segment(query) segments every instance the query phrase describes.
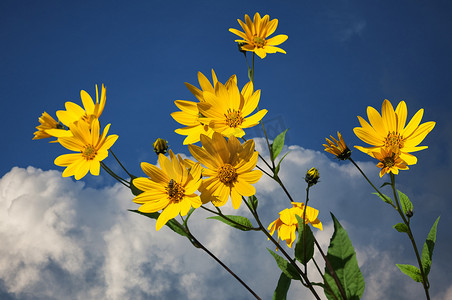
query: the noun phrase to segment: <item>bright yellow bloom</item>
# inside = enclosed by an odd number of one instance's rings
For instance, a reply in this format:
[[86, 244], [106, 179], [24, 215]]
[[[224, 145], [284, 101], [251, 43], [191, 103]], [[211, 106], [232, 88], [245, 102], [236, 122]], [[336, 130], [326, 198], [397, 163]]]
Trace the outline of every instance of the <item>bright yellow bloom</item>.
[[68, 154], [62, 155], [56, 158], [54, 162], [56, 165], [66, 167], [63, 173], [63, 177], [68, 177], [74, 175], [76, 180], [83, 178], [88, 172], [95, 176], [99, 175], [100, 169], [100, 162], [108, 156], [108, 149], [114, 144], [118, 137], [118, 135], [107, 135], [110, 125], [108, 123], [100, 137], [100, 127], [98, 119], [94, 119], [91, 126], [84, 122], [78, 122], [73, 124], [70, 128], [73, 137], [62, 137], [58, 138], [58, 142], [67, 149], [74, 151], [79, 153]]
[[[202, 122], [202, 116], [198, 109], [197, 102], [182, 100], [176, 100], [174, 104], [182, 111], [174, 112], [171, 115], [177, 122], [188, 127], [176, 129], [175, 132], [179, 134], [187, 136], [183, 143], [185, 145], [195, 143], [200, 140], [200, 135], [204, 134], [211, 137], [214, 131], [210, 128], [206, 122]], [[187, 87], [200, 102], [205, 102], [203, 95], [204, 90], [215, 94], [215, 86], [218, 82], [216, 75], [212, 68], [212, 85], [209, 81], [201, 72], [198, 72], [198, 79], [201, 90], [194, 86], [188, 83], [184, 83]], [[237, 84], [237, 78], [233, 74], [225, 84], [227, 88], [233, 83]]]
[[417, 163], [417, 158], [409, 153], [429, 148], [426, 146], [418, 146], [426, 136], [435, 126], [435, 122], [427, 122], [420, 125], [424, 110], [420, 109], [413, 117], [409, 123], [405, 126], [407, 118], [407, 106], [403, 100], [399, 103], [395, 111], [389, 100], [384, 100], [382, 107], [382, 115], [379, 114], [377, 110], [369, 106], [367, 112], [370, 124], [358, 115], [358, 117], [361, 127], [354, 128], [354, 133], [363, 141], [374, 146], [366, 148], [359, 146], [354, 146], [359, 150], [372, 156], [374, 152], [379, 153], [381, 148], [389, 149], [398, 154], [403, 161], [408, 165], [412, 165]]
[[374, 152], [372, 153], [374, 157], [380, 161], [377, 165], [377, 167], [381, 168], [380, 175], [381, 178], [385, 173], [389, 173], [398, 174], [400, 168], [402, 170], [407, 170], [409, 169], [405, 162], [400, 158], [398, 154], [393, 152], [392, 149], [386, 150], [382, 148], [379, 152]]
[[256, 190], [251, 184], [256, 183], [262, 177], [262, 172], [258, 170], [253, 170], [257, 164], [258, 152], [254, 151], [255, 145], [253, 140], [246, 141], [243, 145], [233, 136], [228, 140], [219, 133], [214, 133], [211, 138], [201, 134], [202, 148], [194, 145], [188, 145], [190, 153], [202, 164], [206, 167], [203, 171], [202, 175], [209, 178], [203, 180], [203, 184], [200, 188], [202, 203], [212, 202], [216, 207], [223, 206], [231, 196], [231, 199], [234, 209], [238, 209], [242, 201], [242, 196], [251, 196], [255, 194]]
[[259, 13], [255, 13], [253, 22], [247, 14], [245, 14], [245, 20], [246, 24], [239, 19], [237, 20], [241, 26], [244, 32], [231, 28], [228, 30], [242, 38], [234, 41], [245, 43], [241, 48], [242, 50], [254, 52], [261, 58], [265, 58], [267, 53], [274, 53], [278, 52], [286, 54], [284, 50], [276, 46], [281, 44], [288, 39], [288, 35], [278, 35], [272, 38], [266, 39], [276, 30], [278, 23], [278, 19], [269, 20], [269, 15], [265, 15], [261, 20]]
[[[290, 249], [296, 238], [295, 233], [298, 228], [298, 222], [295, 215], [297, 215], [303, 218], [304, 209], [305, 207], [304, 203], [292, 202], [293, 207], [289, 209], [285, 209], [279, 213], [280, 217], [268, 226], [267, 230], [269, 230], [272, 236], [276, 229], [278, 233], [278, 239], [285, 240]], [[317, 228], [323, 231], [323, 226], [321, 222], [317, 218], [319, 211], [311, 207], [307, 206], [306, 209], [306, 213], [305, 224], [311, 223], [312, 226]]]
[[252, 82], [247, 83], [240, 92], [237, 86], [236, 82], [230, 82], [230, 86], [226, 86], [217, 81], [215, 87], [215, 92], [203, 91], [203, 97], [206, 101], [198, 103], [199, 112], [203, 117], [199, 120], [208, 125], [216, 132], [218, 132], [227, 137], [234, 136], [241, 137], [245, 135], [243, 128], [248, 128], [257, 125], [267, 112], [265, 108], [248, 117], [257, 107], [260, 99], [260, 90], [254, 91]]
[[49, 130], [53, 129], [54, 130], [67, 132], [63, 128], [62, 124], [61, 124], [51, 117], [47, 112], [43, 112], [42, 116], [39, 119], [40, 125], [35, 128], [39, 130], [35, 132], [34, 131], [34, 135], [33, 140], [38, 139], [48, 138], [53, 136], [48, 133]]
[[138, 210], [145, 213], [151, 213], [163, 210], [157, 219], [156, 228], [157, 231], [169, 221], [178, 215], [185, 216], [189, 211], [191, 207], [196, 208], [200, 207], [202, 203], [199, 195], [195, 194], [201, 183], [201, 168], [198, 162], [189, 170], [186, 168], [182, 159], [178, 154], [177, 158], [170, 149], [169, 152], [170, 159], [159, 153], [159, 162], [160, 168], [145, 162], [140, 164], [144, 172], [149, 178], [140, 177], [133, 180], [134, 185], [143, 192], [133, 199], [134, 203], [143, 204]]
[[334, 141], [332, 141], [327, 138], [326, 139], [327, 144], [322, 144], [325, 148], [324, 150], [334, 155], [339, 159], [341, 160], [345, 160], [349, 158], [351, 156], [351, 152], [347, 145], [346, 145], [344, 140], [339, 132], [337, 132], [338, 136], [338, 140], [337, 140], [332, 136], [330, 134], [330, 138]]
[[[57, 116], [62, 123], [69, 127], [74, 123], [82, 120], [88, 124], [91, 125], [94, 119], [98, 119], [101, 115], [104, 109], [106, 101], [106, 89], [102, 83], [101, 97], [99, 102], [98, 88], [96, 84], [96, 102], [95, 104], [91, 97], [86, 91], [82, 90], [80, 91], [81, 98], [84, 108], [72, 102], [66, 102], [65, 105], [66, 110], [61, 110], [56, 112]], [[49, 133], [51, 134], [55, 132]]]

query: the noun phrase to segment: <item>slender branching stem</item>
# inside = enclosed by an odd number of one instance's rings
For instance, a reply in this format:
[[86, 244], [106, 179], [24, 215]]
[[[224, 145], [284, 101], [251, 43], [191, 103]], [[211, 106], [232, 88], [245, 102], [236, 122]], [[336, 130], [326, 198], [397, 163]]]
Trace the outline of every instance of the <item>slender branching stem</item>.
[[408, 229], [407, 233], [410, 240], [412, 244], [417, 260], [419, 267], [419, 268], [423, 281], [422, 281], [426, 296], [428, 300], [430, 299], [429, 290], [429, 284], [428, 279], [424, 271], [423, 267], [419, 253], [410, 225], [410, 223], [405, 216], [402, 209], [401, 208], [397, 194], [395, 186], [395, 175], [392, 173], [390, 173], [392, 190], [393, 190], [394, 200], [396, 204], [397, 208], [396, 209]]
[[115, 159], [122, 168], [127, 174], [131, 179], [134, 176], [130, 174], [120, 161], [111, 149], [109, 150], [112, 155], [113, 155]]
[[129, 182], [128, 182], [113, 172], [105, 163], [101, 161], [100, 164], [103, 169], [111, 176], [116, 180], [128, 188], [130, 188], [130, 186]]

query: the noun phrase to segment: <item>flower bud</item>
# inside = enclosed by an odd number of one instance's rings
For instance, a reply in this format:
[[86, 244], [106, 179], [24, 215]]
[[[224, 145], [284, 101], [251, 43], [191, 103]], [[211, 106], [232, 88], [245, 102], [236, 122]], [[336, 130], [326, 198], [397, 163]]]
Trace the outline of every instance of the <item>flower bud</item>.
[[247, 43], [245, 42], [238, 42], [238, 49], [241, 53], [245, 54], [246, 57], [246, 51], [244, 50], [242, 50], [242, 46], [247, 45]]
[[165, 154], [167, 151], [168, 147], [168, 143], [166, 140], [159, 138], [153, 143], [154, 151], [157, 155], [160, 154]]
[[318, 169], [314, 168], [311, 168], [306, 174], [305, 180], [308, 184], [308, 186], [312, 186], [316, 184], [318, 182], [319, 178], [319, 173]]
[[411, 210], [409, 210], [406, 212], [406, 216], [409, 218], [411, 218], [414, 214], [415, 213]]

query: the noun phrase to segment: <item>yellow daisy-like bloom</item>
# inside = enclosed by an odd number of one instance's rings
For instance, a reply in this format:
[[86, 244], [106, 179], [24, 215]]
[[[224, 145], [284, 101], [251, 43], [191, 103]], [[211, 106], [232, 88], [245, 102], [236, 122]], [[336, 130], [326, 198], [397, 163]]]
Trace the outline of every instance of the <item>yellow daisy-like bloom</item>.
[[244, 43], [246, 44], [241, 47], [242, 50], [254, 52], [261, 58], [264, 59], [267, 53], [274, 53], [278, 52], [286, 54], [284, 50], [276, 46], [281, 44], [288, 39], [288, 35], [278, 35], [271, 38], [267, 39], [276, 30], [278, 23], [278, 19], [269, 20], [269, 15], [265, 15], [262, 19], [258, 13], [255, 13], [253, 22], [249, 16], [245, 14], [245, 23], [239, 19], [237, 20], [244, 31], [244, 32], [231, 28], [228, 30], [242, 38], [234, 41]]
[[351, 152], [347, 145], [346, 145], [344, 140], [339, 132], [337, 132], [338, 136], [338, 140], [334, 138], [334, 137], [330, 135], [331, 140], [327, 138], [326, 139], [327, 144], [322, 145], [326, 148], [324, 150], [334, 155], [339, 159], [341, 160], [345, 160], [349, 158], [351, 156]]
[[400, 172], [397, 170], [408, 170], [409, 168], [404, 161], [400, 158], [398, 154], [392, 151], [392, 149], [387, 150], [383, 148], [378, 152], [374, 152], [372, 153], [375, 158], [380, 161], [376, 166], [382, 169], [379, 174], [381, 178], [385, 173], [392, 173], [397, 175]]
[[35, 132], [34, 131], [34, 135], [33, 140], [38, 139], [48, 138], [53, 136], [54, 135], [50, 135], [47, 131], [52, 130], [50, 129], [61, 131], [67, 131], [65, 130], [64, 130], [62, 125], [58, 122], [46, 112], [43, 112], [42, 116], [39, 119], [39, 123], [41, 124], [35, 128], [39, 130]]
[[144, 172], [149, 178], [140, 177], [133, 180], [133, 184], [139, 189], [144, 192], [132, 199], [135, 203], [142, 204], [138, 210], [145, 213], [151, 213], [163, 210], [157, 219], [156, 228], [157, 231], [169, 221], [178, 215], [185, 216], [189, 211], [191, 207], [196, 208], [200, 207], [202, 203], [199, 195], [195, 194], [201, 183], [201, 168], [198, 162], [189, 170], [186, 168], [182, 159], [178, 154], [177, 158], [170, 149], [169, 152], [170, 159], [159, 153], [159, 162], [160, 168], [146, 162], [140, 163]]
[[88, 172], [95, 176], [99, 175], [100, 169], [100, 162], [108, 156], [108, 149], [114, 144], [118, 137], [118, 135], [111, 135], [107, 136], [110, 124], [106, 126], [101, 136], [100, 133], [100, 127], [98, 119], [94, 119], [91, 126], [84, 122], [78, 122], [69, 127], [73, 137], [62, 137], [58, 138], [58, 142], [67, 149], [74, 151], [79, 153], [68, 154], [62, 155], [56, 158], [54, 162], [56, 165], [66, 167], [63, 173], [63, 177], [68, 177], [74, 175], [76, 180], [83, 178]]
[[409, 153], [422, 150], [428, 148], [427, 146], [418, 146], [426, 136], [435, 126], [435, 122], [427, 122], [420, 125], [424, 110], [420, 109], [413, 117], [409, 123], [405, 126], [407, 118], [407, 107], [404, 101], [401, 101], [394, 111], [392, 104], [388, 100], [384, 100], [382, 107], [382, 114], [380, 115], [377, 110], [369, 106], [367, 112], [370, 124], [358, 115], [358, 117], [361, 127], [354, 128], [354, 133], [363, 141], [374, 146], [369, 148], [358, 146], [354, 146], [359, 150], [372, 156], [374, 152], [379, 153], [381, 148], [387, 149], [391, 148], [393, 152], [397, 153], [404, 162], [408, 165], [412, 165], [417, 163], [417, 158]]
[[[98, 88], [96, 84], [96, 104], [91, 97], [86, 91], [82, 90], [80, 91], [81, 99], [83, 104], [83, 108], [76, 104], [72, 102], [66, 102], [65, 105], [66, 110], [61, 110], [56, 112], [57, 116], [62, 123], [69, 127], [71, 127], [72, 124], [81, 120], [85, 122], [90, 125], [96, 119], [100, 117], [104, 109], [106, 101], [106, 89], [102, 83], [101, 97], [99, 102]], [[50, 134], [60, 137], [59, 132], [50, 131]]]
[[251, 184], [257, 183], [263, 174], [260, 170], [253, 170], [257, 164], [258, 152], [254, 151], [255, 145], [253, 140], [249, 140], [242, 145], [234, 136], [230, 137], [228, 141], [220, 133], [214, 133], [211, 138], [201, 134], [202, 148], [194, 145], [188, 145], [190, 153], [202, 164], [206, 167], [201, 174], [208, 178], [203, 180], [203, 183], [200, 189], [202, 203], [212, 202], [216, 207], [223, 206], [231, 196], [233, 208], [238, 210], [242, 201], [242, 196], [251, 196], [255, 194], [256, 190]]
[[[200, 141], [200, 135], [204, 134], [211, 137], [214, 131], [204, 122], [202, 122], [202, 116], [198, 109], [197, 102], [182, 100], [176, 100], [174, 104], [182, 111], [174, 112], [170, 115], [179, 123], [187, 126], [175, 130], [176, 133], [187, 136], [183, 143], [185, 145], [195, 143]], [[184, 83], [187, 87], [200, 102], [205, 102], [203, 95], [204, 90], [215, 94], [215, 85], [218, 83], [217, 76], [212, 68], [212, 85], [209, 81], [206, 76], [199, 72], [198, 73], [198, 79], [201, 89], [200, 89], [188, 83]], [[224, 86], [228, 87], [233, 83], [237, 84], [237, 79], [235, 75], [232, 75]]]
[[208, 125], [216, 132], [228, 137], [232, 136], [241, 137], [245, 135], [243, 128], [248, 128], [257, 125], [267, 112], [265, 108], [248, 117], [257, 107], [260, 99], [260, 90], [254, 91], [252, 82], [247, 83], [240, 92], [237, 86], [236, 82], [230, 82], [230, 86], [226, 86], [217, 81], [214, 92], [208, 91], [203, 91], [203, 97], [206, 101], [198, 103], [199, 112], [203, 117], [199, 120]]
[[[267, 230], [269, 230], [272, 236], [276, 229], [278, 233], [278, 239], [285, 240], [290, 249], [296, 238], [295, 234], [298, 228], [298, 222], [295, 215], [299, 215], [302, 219], [305, 206], [304, 203], [292, 202], [293, 207], [289, 209], [285, 209], [279, 213], [279, 218], [273, 222], [268, 226]], [[311, 223], [312, 226], [317, 228], [323, 231], [323, 226], [321, 222], [317, 218], [319, 211], [311, 207], [307, 206], [306, 209], [306, 213], [305, 224]]]

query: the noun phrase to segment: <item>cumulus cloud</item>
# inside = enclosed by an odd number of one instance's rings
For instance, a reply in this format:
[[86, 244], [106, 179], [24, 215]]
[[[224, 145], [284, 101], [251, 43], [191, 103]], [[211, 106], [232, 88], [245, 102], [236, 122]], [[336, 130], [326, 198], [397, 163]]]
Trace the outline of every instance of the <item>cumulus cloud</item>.
[[[120, 184], [99, 189], [87, 188], [84, 183], [62, 178], [59, 171], [43, 171], [29, 166], [28, 168], [14, 168], [0, 179], [0, 295], [14, 299], [211, 299], [214, 294], [216, 299], [250, 299], [250, 294], [225, 271], [201, 250], [195, 248], [186, 240], [165, 227], [159, 232], [155, 232], [155, 221], [127, 211], [136, 208], [129, 191]], [[394, 268], [397, 256], [392, 253], [412, 250], [408, 248], [393, 248], [383, 245], [390, 235], [396, 235], [391, 230], [393, 220], [381, 211], [389, 209], [374, 196], [358, 172], [349, 164], [333, 161], [322, 153], [297, 146], [284, 147], [283, 152], [290, 151], [282, 165], [281, 177], [296, 201], [304, 201], [305, 191], [304, 174], [311, 166], [320, 169], [320, 183], [312, 188], [310, 195], [310, 205], [320, 210], [319, 218], [324, 224], [324, 231], [314, 230], [318, 241], [326, 252], [333, 229], [329, 212], [333, 212], [348, 232], [356, 249], [358, 260], [366, 281], [365, 299], [381, 299], [395, 294], [397, 299], [409, 299], [422, 290], [421, 286], [413, 285]], [[204, 210], [196, 210], [191, 219], [190, 228], [199, 240], [241, 277], [264, 299], [271, 298], [280, 273], [273, 259], [265, 248], [275, 248], [261, 232], [239, 232], [217, 221], [204, 219], [209, 216]], [[290, 202], [272, 180], [264, 176], [256, 185], [261, 219], [265, 226], [278, 217], [278, 212], [290, 206]], [[293, 281], [288, 298], [314, 299], [301, 284]], [[374, 163], [360, 163], [361, 167], [374, 179], [378, 179]], [[251, 217], [244, 205], [236, 212], [228, 205], [223, 208], [224, 212]], [[261, 139], [256, 139], [257, 148], [265, 156], [265, 146]], [[312, 281], [321, 281], [320, 276], [313, 273]], [[441, 294], [445, 297], [451, 293], [449, 289]], [[317, 261], [323, 260], [316, 254]]]

